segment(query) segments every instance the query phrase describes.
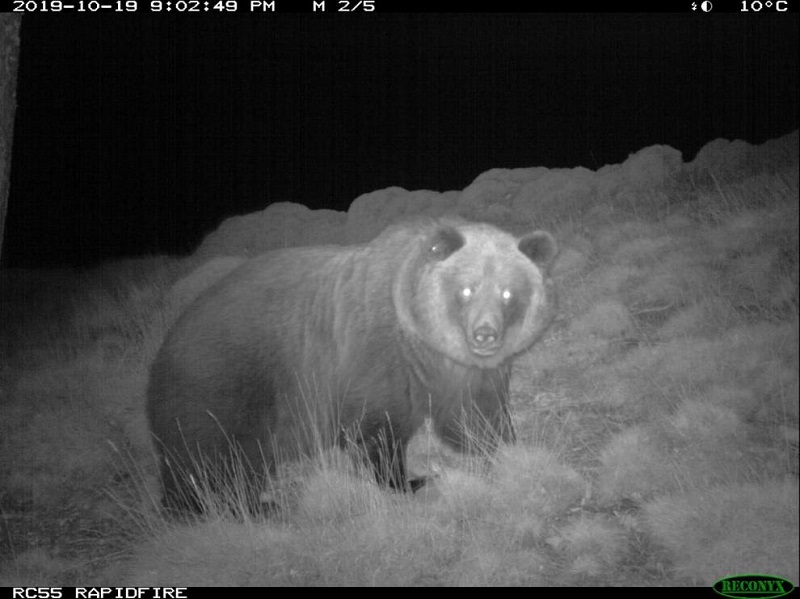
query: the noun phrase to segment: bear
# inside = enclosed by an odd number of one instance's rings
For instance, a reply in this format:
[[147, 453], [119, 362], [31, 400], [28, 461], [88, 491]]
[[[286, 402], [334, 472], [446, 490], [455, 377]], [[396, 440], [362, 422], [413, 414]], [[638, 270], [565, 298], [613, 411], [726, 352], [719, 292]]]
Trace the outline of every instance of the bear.
[[196, 298], [171, 327], [151, 367], [145, 407], [157, 448], [165, 509], [202, 512], [196, 491], [199, 479], [220, 486], [237, 473], [253, 488], [263, 485], [281, 461], [312, 454], [319, 447], [356, 445], [380, 484], [401, 491], [416, 490], [425, 479], [408, 479], [405, 461], [406, 445], [428, 416], [443, 442], [464, 452], [516, 440], [507, 403], [512, 359], [537, 341], [554, 318], [555, 298], [549, 270], [558, 249], [554, 237], [545, 231], [535, 231], [518, 238], [491, 225], [452, 218], [414, 220], [390, 226], [369, 243], [350, 246], [301, 247], [271, 251], [245, 262]]

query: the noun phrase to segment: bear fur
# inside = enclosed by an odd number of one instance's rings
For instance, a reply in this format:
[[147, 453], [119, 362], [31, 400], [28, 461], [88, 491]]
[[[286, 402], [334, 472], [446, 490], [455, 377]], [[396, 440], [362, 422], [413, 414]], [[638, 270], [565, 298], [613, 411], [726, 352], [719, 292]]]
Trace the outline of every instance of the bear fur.
[[[404, 449], [428, 415], [442, 440], [463, 451], [476, 444], [492, 448], [500, 441], [515, 440], [507, 405], [511, 358], [530, 347], [542, 334], [554, 315], [554, 296], [547, 270], [557, 251], [552, 235], [538, 230], [519, 239], [490, 225], [457, 220], [428, 220], [391, 226], [370, 243], [348, 247], [330, 246], [294, 248], [269, 252], [246, 262], [196, 298], [170, 330], [152, 366], [147, 394], [147, 412], [159, 453], [165, 505], [169, 508], [199, 509], [193, 489], [208, 466], [232, 476], [231, 456], [239, 455], [248, 482], [259, 483], [282, 460], [311, 454], [320, 447], [357, 442], [373, 467], [378, 481], [396, 489], [413, 489], [419, 482], [407, 480]], [[225, 474], [211, 479], [224, 482]]]

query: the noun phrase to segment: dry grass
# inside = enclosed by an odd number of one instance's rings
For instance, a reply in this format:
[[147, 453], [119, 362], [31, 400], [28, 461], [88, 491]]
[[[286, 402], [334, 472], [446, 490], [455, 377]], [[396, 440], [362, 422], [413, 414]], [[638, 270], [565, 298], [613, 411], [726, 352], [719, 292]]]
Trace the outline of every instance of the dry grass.
[[[341, 454], [327, 452], [295, 469], [270, 491], [282, 508], [268, 519], [235, 516], [219, 502], [198, 522], [168, 523], [158, 514], [156, 469], [142, 410], [147, 367], [177, 308], [161, 300], [182, 267], [158, 260], [87, 273], [25, 275], [3, 290], [0, 310], [4, 323], [0, 377], [0, 584], [263, 585], [433, 585], [707, 584], [725, 575], [755, 571], [798, 579], [798, 182], [794, 171], [724, 185], [604, 199], [595, 205], [570, 203], [573, 214], [564, 219], [562, 206], [540, 220], [552, 223], [563, 248], [554, 270], [562, 296], [560, 318], [547, 337], [516, 362], [512, 382], [512, 406], [520, 443], [489, 457], [469, 459], [450, 453], [425, 431], [412, 443], [411, 469], [435, 478], [415, 496], [386, 493]], [[75, 518], [77, 525], [61, 533], [64, 518]], [[185, 283], [191, 294], [208, 277]]]

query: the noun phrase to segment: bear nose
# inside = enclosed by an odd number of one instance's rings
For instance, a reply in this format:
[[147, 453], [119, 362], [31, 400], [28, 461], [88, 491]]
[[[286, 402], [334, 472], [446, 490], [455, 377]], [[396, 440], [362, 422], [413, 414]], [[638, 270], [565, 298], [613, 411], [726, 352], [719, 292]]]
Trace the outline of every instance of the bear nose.
[[486, 325], [482, 325], [473, 331], [473, 338], [479, 347], [494, 344], [497, 340], [498, 335], [497, 330], [490, 326]]

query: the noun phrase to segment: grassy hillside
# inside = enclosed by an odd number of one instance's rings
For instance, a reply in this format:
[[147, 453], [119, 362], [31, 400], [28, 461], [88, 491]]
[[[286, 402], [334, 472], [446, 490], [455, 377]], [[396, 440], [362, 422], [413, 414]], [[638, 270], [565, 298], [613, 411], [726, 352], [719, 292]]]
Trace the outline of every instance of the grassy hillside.
[[588, 199], [566, 216], [557, 204], [536, 223], [498, 222], [516, 231], [546, 223], [563, 247], [554, 270], [561, 296], [559, 318], [544, 340], [516, 361], [512, 383], [512, 408], [520, 443], [485, 459], [468, 459], [445, 450], [427, 430], [413, 441], [411, 469], [436, 478], [413, 497], [386, 493], [335, 451], [292, 468], [273, 490], [284, 509], [270, 519], [240, 521], [219, 509], [197, 523], [166, 523], [158, 513], [156, 469], [143, 411], [147, 367], [180, 305], [167, 290], [190, 267], [173, 259], [146, 259], [74, 273], [4, 273], [0, 295], [0, 586], [93, 584], [134, 585], [438, 585], [709, 584], [723, 576], [754, 571], [798, 581], [798, 175], [797, 168], [729, 183], [677, 184], [640, 194]]

